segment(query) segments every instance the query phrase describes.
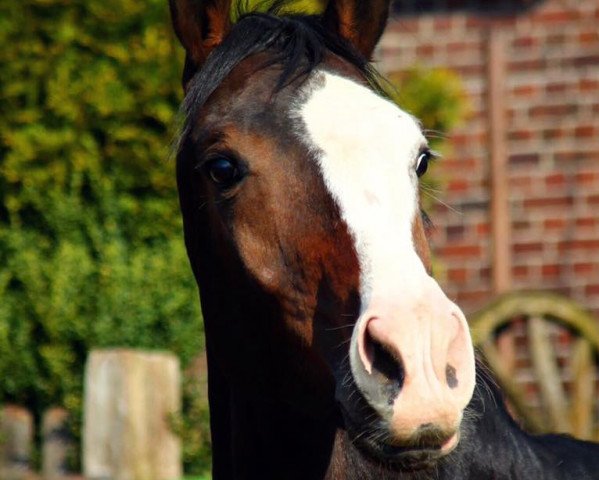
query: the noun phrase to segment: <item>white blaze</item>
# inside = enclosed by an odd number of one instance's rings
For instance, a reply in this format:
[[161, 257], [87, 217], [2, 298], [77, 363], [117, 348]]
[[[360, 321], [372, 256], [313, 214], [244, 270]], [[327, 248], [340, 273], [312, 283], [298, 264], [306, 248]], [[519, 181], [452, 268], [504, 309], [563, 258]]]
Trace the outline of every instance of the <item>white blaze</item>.
[[374, 292], [377, 296], [396, 295], [398, 291], [406, 295], [417, 294], [419, 281], [428, 276], [414, 246], [412, 238], [412, 224], [418, 209], [418, 190], [415, 164], [420, 151], [427, 144], [418, 125], [413, 117], [364, 86], [342, 77], [326, 72], [317, 72], [309, 87], [315, 88], [298, 111], [309, 136], [308, 143], [317, 149], [317, 159], [326, 185], [339, 207], [341, 214], [354, 238], [361, 269], [361, 293], [362, 309], [366, 309]]

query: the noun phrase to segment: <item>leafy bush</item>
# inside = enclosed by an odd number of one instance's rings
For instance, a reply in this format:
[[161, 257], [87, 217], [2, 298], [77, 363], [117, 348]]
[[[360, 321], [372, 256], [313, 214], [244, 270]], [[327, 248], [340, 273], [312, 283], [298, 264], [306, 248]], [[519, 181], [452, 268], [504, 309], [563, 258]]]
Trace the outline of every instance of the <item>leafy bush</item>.
[[204, 475], [211, 470], [211, 444], [209, 422], [209, 411], [206, 384], [194, 377], [187, 377], [184, 382], [183, 389], [183, 415], [174, 415], [172, 419], [173, 430], [183, 439], [183, 459], [184, 471], [191, 475]]
[[420, 67], [414, 67], [402, 72], [396, 72], [389, 75], [389, 81], [394, 88], [390, 92], [392, 99], [405, 110], [409, 112], [420, 120], [433, 146], [439, 147], [443, 140], [445, 135], [463, 119], [468, 110], [468, 103], [460, 77], [453, 71], [442, 68], [433, 69]]
[[184, 251], [172, 163], [168, 161], [180, 96], [181, 53], [169, 23], [166, 0], [73, 0], [27, 0], [0, 3], [0, 74], [0, 350], [0, 402], [15, 402], [29, 406], [38, 418], [49, 405], [63, 405], [72, 412], [77, 433], [82, 399], [82, 374], [87, 352], [93, 347], [116, 346], [169, 349], [179, 355], [184, 365], [203, 348], [202, 325], [198, 307], [197, 292]]

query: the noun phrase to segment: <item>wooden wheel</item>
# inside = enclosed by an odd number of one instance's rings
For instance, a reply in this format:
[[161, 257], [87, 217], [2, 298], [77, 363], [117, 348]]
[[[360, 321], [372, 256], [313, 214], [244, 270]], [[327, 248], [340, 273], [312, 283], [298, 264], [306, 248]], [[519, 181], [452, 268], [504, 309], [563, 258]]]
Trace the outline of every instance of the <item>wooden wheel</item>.
[[599, 440], [599, 432], [596, 427], [597, 400], [597, 354], [599, 350], [599, 323], [595, 317], [568, 298], [547, 292], [515, 292], [503, 295], [483, 309], [471, 316], [470, 323], [474, 344], [481, 353], [503, 389], [516, 414], [528, 429], [538, 433], [552, 431], [568, 433], [580, 438]]

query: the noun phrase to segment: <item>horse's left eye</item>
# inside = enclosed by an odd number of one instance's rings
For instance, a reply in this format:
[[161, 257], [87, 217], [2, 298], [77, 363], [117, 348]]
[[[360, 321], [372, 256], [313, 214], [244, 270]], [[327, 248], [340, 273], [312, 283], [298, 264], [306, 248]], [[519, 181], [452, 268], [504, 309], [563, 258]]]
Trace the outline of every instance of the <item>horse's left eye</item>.
[[241, 177], [239, 168], [236, 162], [229, 158], [222, 156], [209, 161], [205, 166], [206, 172], [211, 180], [220, 187], [229, 187], [236, 183]]
[[431, 160], [432, 156], [431, 152], [429, 150], [425, 150], [420, 153], [416, 163], [416, 172], [418, 177], [422, 176], [426, 173], [428, 166], [429, 161]]

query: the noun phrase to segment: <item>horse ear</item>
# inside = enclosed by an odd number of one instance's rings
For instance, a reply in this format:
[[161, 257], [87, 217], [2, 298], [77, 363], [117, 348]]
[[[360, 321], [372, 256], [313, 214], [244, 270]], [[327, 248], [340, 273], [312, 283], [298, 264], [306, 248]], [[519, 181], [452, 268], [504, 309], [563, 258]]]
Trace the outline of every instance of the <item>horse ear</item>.
[[335, 32], [351, 44], [368, 59], [370, 59], [375, 47], [383, 32], [389, 15], [390, 0], [329, 0], [323, 15], [323, 20], [326, 27]]
[[193, 67], [196, 69], [200, 67], [214, 47], [221, 43], [231, 26], [230, 14], [231, 0], [169, 0], [172, 21], [176, 35], [187, 52], [186, 69]]

